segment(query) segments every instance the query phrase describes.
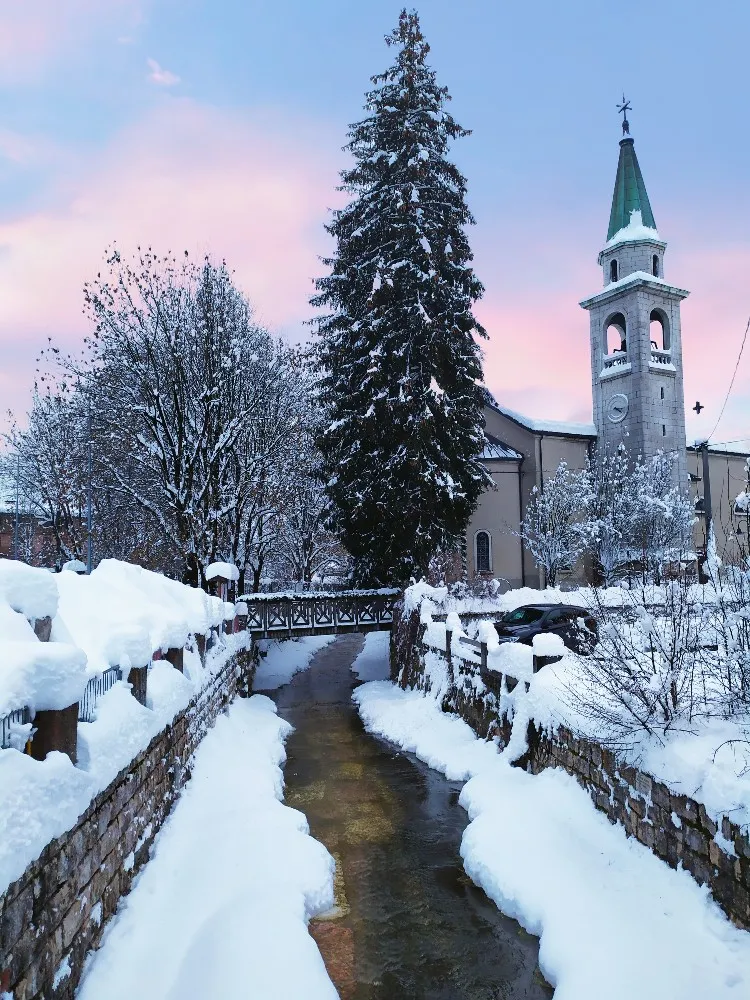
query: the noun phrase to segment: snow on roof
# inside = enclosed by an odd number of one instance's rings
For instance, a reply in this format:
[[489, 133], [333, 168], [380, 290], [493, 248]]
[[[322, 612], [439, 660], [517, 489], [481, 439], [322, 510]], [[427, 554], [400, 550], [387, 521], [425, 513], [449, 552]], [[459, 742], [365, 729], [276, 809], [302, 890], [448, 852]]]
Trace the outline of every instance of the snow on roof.
[[231, 581], [237, 581], [239, 578], [239, 570], [234, 564], [219, 561], [209, 565], [206, 571], [206, 580], [209, 581], [215, 578], [220, 578]]
[[519, 452], [496, 437], [486, 432], [485, 433], [486, 443], [481, 456], [482, 459], [499, 460], [520, 460], [524, 457]]
[[499, 413], [532, 431], [539, 433], [578, 437], [596, 437], [597, 433], [593, 423], [584, 423], [549, 420], [541, 420], [527, 417], [497, 403], [494, 398], [490, 398], [487, 403]]
[[642, 219], [642, 212], [639, 210], [633, 210], [630, 214], [630, 219], [629, 224], [618, 231], [605, 245], [605, 249], [609, 249], [614, 246], [627, 241], [640, 240], [645, 240], [656, 241], [660, 243], [664, 243], [656, 229], [644, 225]]
[[631, 284], [635, 284], [641, 281], [645, 281], [663, 288], [684, 298], [690, 295], [688, 291], [673, 285], [662, 278], [654, 275], [652, 273], [638, 270], [630, 273], [616, 282], [610, 282], [598, 293], [578, 303], [584, 308], [588, 308], [592, 304], [618, 290]]

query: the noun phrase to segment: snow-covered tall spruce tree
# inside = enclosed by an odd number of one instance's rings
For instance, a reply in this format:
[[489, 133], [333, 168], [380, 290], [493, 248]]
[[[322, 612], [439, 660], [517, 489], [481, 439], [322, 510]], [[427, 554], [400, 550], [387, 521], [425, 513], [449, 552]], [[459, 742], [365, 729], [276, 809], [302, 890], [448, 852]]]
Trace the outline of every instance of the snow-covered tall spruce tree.
[[464, 229], [474, 221], [465, 203], [466, 180], [445, 155], [450, 141], [468, 134], [444, 109], [449, 96], [425, 61], [429, 51], [416, 13], [401, 12], [398, 28], [385, 40], [398, 51], [394, 65], [371, 79], [375, 87], [365, 96], [367, 117], [350, 127], [348, 147], [355, 165], [342, 173], [342, 189], [354, 197], [327, 228], [337, 241], [336, 256], [324, 261], [332, 273], [318, 280], [313, 305], [329, 311], [319, 320], [322, 396], [331, 420], [321, 437], [333, 524], [355, 561], [355, 575], [360, 583], [389, 584], [424, 574], [434, 552], [458, 546], [488, 476], [479, 460], [483, 444], [481, 352], [473, 337], [486, 337], [471, 308], [484, 291], [470, 264], [472, 255]]

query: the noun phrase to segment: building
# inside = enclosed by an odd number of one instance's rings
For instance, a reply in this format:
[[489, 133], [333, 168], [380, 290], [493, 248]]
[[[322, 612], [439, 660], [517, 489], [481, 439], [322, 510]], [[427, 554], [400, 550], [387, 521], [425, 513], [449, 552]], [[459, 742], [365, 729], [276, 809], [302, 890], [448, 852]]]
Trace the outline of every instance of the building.
[[[589, 313], [594, 424], [586, 425], [533, 420], [505, 408], [488, 395], [485, 416], [488, 445], [482, 457], [496, 485], [484, 493], [468, 527], [466, 542], [468, 578], [490, 576], [506, 580], [511, 587], [544, 585], [540, 573], [516, 533], [533, 486], [540, 488], [563, 460], [571, 469], [582, 469], [597, 445], [612, 451], [622, 443], [631, 455], [648, 458], [660, 451], [675, 453], [678, 482], [688, 482], [700, 514], [703, 494], [702, 457], [695, 447], [686, 447], [680, 307], [688, 291], [669, 282], [665, 272], [666, 243], [658, 232], [629, 127], [625, 117], [606, 243], [597, 257], [603, 280], [602, 289], [579, 303]], [[747, 487], [747, 453], [708, 450], [713, 516], [719, 552], [732, 545], [738, 522], [733, 508], [734, 498]], [[696, 527], [696, 547], [705, 550], [705, 525], [700, 519]]]

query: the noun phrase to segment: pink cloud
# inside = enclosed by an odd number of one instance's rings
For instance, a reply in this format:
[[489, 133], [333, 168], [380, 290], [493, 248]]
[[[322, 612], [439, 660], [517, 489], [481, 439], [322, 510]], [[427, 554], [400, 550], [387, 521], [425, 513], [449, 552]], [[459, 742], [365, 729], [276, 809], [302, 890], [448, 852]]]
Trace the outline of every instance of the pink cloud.
[[225, 258], [254, 306], [259, 319], [295, 336], [302, 334], [313, 279], [322, 269], [317, 257], [328, 248], [323, 226], [326, 205], [333, 201], [338, 168], [317, 151], [326, 145], [307, 123], [284, 121], [272, 113], [252, 118], [200, 106], [185, 100], [169, 100], [140, 122], [123, 131], [99, 157], [79, 165], [44, 201], [56, 207], [0, 221], [0, 367], [8, 378], [2, 397], [21, 409], [26, 407], [35, 354], [49, 335], [67, 345], [77, 344], [87, 328], [82, 313], [82, 283], [98, 272], [106, 246], [115, 240], [123, 253], [130, 253], [138, 244]]
[[180, 77], [168, 70], [162, 67], [156, 60], [150, 58], [146, 61], [149, 68], [149, 79], [154, 83], [160, 86], [170, 87], [180, 83]]

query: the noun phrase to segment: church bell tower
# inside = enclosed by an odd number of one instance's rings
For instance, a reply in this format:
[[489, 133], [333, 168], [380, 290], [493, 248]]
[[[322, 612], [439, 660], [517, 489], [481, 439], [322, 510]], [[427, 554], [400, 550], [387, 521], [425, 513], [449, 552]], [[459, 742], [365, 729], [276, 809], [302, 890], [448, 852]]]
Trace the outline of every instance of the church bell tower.
[[658, 233], [626, 116], [630, 106], [623, 100], [623, 129], [607, 240], [597, 259], [603, 271], [603, 290], [579, 304], [590, 313], [591, 359], [594, 415], [599, 447], [613, 452], [623, 443], [632, 459], [651, 457], [659, 451], [676, 453], [677, 483], [684, 488], [687, 482], [686, 445], [680, 318], [680, 302], [690, 293], [669, 283], [664, 276], [665, 243]]

